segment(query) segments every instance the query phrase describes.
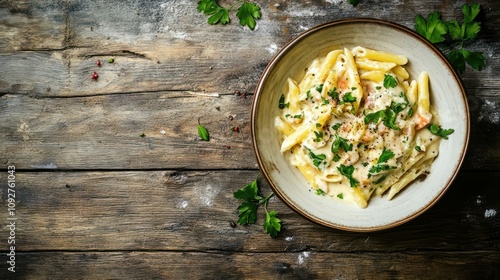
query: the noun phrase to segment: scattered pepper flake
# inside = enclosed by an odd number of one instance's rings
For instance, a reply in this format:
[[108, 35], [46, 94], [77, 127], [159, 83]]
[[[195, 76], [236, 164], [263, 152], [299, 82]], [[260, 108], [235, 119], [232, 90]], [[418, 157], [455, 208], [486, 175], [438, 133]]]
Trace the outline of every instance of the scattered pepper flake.
[[229, 149], [232, 148], [228, 145], [224, 146], [227, 148], [225, 149]]
[[97, 80], [99, 76], [95, 70], [91, 76], [91, 79], [96, 80]]
[[232, 129], [232, 131], [237, 132], [239, 132], [239, 127], [238, 126], [234, 126], [230, 129]]
[[96, 64], [99, 68], [101, 65], [101, 64], [100, 60], [98, 60], [97, 59]]

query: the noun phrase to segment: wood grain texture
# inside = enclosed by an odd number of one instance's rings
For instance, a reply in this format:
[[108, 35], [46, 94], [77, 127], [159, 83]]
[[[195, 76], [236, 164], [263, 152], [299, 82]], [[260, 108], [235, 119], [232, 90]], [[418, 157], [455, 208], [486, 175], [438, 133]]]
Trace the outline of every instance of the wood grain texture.
[[[206, 24], [206, 16], [196, 12], [196, 1], [93, 1], [67, 1], [50, 2], [6, 1], [0, 8], [1, 14], [12, 17], [12, 21], [0, 23], [1, 28], [10, 32], [0, 32], [0, 42], [4, 42], [0, 58], [6, 72], [13, 73], [38, 70], [28, 70], [33, 65], [43, 66], [48, 75], [27, 75], [17, 74], [0, 77], [0, 92], [56, 96], [92, 95], [96, 94], [175, 90], [204, 91], [219, 93], [227, 93], [235, 90], [252, 91], [262, 71], [272, 56], [292, 38], [312, 26], [332, 20], [354, 17], [373, 17], [394, 21], [412, 29], [414, 24], [413, 20], [416, 14], [426, 15], [433, 9], [439, 10], [446, 19], [460, 16], [460, 4], [449, 1], [428, 1], [429, 5], [422, 5], [418, 2], [361, 3], [356, 9], [345, 1], [302, 1], [289, 3], [285, 1], [260, 1], [264, 17], [258, 21], [257, 31], [251, 31], [238, 25], [236, 20], [227, 26], [213, 26]], [[490, 93], [500, 87], [500, 81], [491, 75], [500, 71], [498, 53], [500, 30], [500, 4], [495, 1], [478, 1], [484, 3], [482, 16], [484, 33], [473, 47], [485, 53], [488, 63], [483, 72], [469, 71], [463, 77], [467, 88], [471, 91], [479, 87]], [[95, 67], [95, 60], [106, 60], [113, 56], [116, 62], [111, 65], [105, 64], [100, 68]], [[101, 74], [98, 82], [91, 80], [90, 76], [95, 69]], [[41, 52], [48, 56], [46, 63], [38, 60]], [[17, 30], [11, 31], [10, 25], [15, 25]], [[383, 5], [383, 10], [372, 8]], [[40, 63], [29, 62], [36, 59]]]
[[[227, 254], [215, 252], [46, 252], [21, 254], [18, 275], [27, 279], [63, 279], [68, 276], [67, 271], [72, 271], [71, 275], [77, 275], [79, 279], [375, 279], [449, 279], [450, 274], [455, 279], [497, 279], [499, 274], [500, 255], [490, 252], [423, 252], [379, 254], [369, 253], [358, 254], [350, 253], [346, 254], [304, 251], [284, 254], [279, 252], [262, 254], [246, 253], [235, 253]], [[0, 276], [7, 275], [2, 269]]]
[[[242, 202], [232, 197], [233, 192], [251, 182], [259, 174], [255, 171], [171, 171], [123, 172], [66, 172], [16, 173], [17, 215], [19, 219], [17, 230], [18, 249], [23, 251], [126, 250], [208, 251], [233, 252], [292, 252], [306, 250], [324, 252], [360, 252], [432, 250], [464, 251], [469, 250], [498, 250], [500, 243], [500, 221], [497, 215], [488, 212], [499, 208], [497, 198], [500, 194], [500, 190], [494, 186], [500, 179], [500, 172], [483, 173], [479, 180], [476, 173], [468, 172], [461, 174], [442, 199], [431, 209], [407, 224], [381, 232], [369, 233], [351, 233], [327, 228], [311, 223], [291, 210], [276, 197], [271, 202], [268, 208], [276, 210], [283, 221], [283, 231], [276, 240], [270, 238], [262, 231], [264, 212], [260, 208], [258, 224], [250, 226], [235, 226], [238, 205]], [[263, 194], [269, 194], [271, 190], [264, 180], [259, 180]], [[6, 186], [7, 174], [0, 174], [0, 186]], [[1, 211], [0, 220], [6, 220], [7, 211]]]
[[[0, 237], [0, 279], [251, 279], [500, 279], [500, 220], [498, 215], [500, 190], [500, 99], [499, 95], [500, 1], [480, 0], [482, 30], [476, 41], [466, 47], [485, 53], [488, 65], [481, 71], [467, 70], [462, 76], [470, 107], [471, 121], [471, 139], [464, 164], [454, 183], [438, 203], [422, 215], [401, 226], [376, 233], [352, 233], [322, 227], [306, 220], [276, 198], [270, 201], [269, 208], [278, 211], [284, 230], [273, 240], [262, 229], [264, 211], [260, 209], [257, 225], [236, 226], [238, 202], [231, 193], [255, 179], [259, 172], [251, 146], [249, 114], [253, 90], [268, 61], [292, 38], [317, 24], [350, 17], [368, 17], [389, 20], [413, 29], [415, 15], [439, 11], [444, 19], [461, 18], [460, 8], [464, 1], [444, 0], [364, 1], [354, 8], [347, 0], [258, 1], [263, 15], [254, 32], [239, 25], [233, 11], [231, 24], [224, 26], [208, 26], [206, 16], [196, 11], [197, 1], [159, 0], [144, 1], [132, 0], [0, 0], [0, 168], [0, 206], [1, 236], [7, 236], [7, 166], [16, 165], [16, 275], [6, 270], [7, 241]], [[210, 142], [201, 141], [196, 130], [198, 119], [210, 131]], [[261, 190], [268, 195], [271, 191], [268, 184], [260, 178]], [[89, 78], [93, 71], [98, 71], [99, 80]], [[247, 97], [236, 95], [236, 91], [247, 93]], [[236, 125], [240, 132], [231, 131]]]
[[[214, 96], [205, 95], [201, 92], [170, 91], [117, 95], [104, 95], [62, 98], [40, 98], [23, 95], [5, 95], [0, 98], [0, 126], [0, 165], [15, 164], [18, 169], [32, 170], [43, 169], [78, 169], [83, 170], [112, 169], [257, 169], [256, 162], [251, 142], [250, 127], [250, 114], [251, 96], [245, 98], [240, 95], [230, 94]], [[469, 149], [464, 165], [464, 170], [500, 170], [500, 118], [497, 105], [499, 98], [486, 96], [471, 106], [472, 135]], [[209, 131], [211, 138], [210, 142], [202, 141], [197, 132], [198, 119]], [[240, 130], [236, 132], [230, 129], [236, 126]]]

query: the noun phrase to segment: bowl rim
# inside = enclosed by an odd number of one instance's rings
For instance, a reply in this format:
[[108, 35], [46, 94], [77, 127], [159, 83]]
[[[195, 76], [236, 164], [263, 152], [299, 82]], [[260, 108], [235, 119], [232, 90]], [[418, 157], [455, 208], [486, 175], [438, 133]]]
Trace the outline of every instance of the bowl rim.
[[[275, 194], [292, 210], [308, 220], [320, 225], [330, 228], [353, 232], [369, 232], [385, 230], [404, 224], [414, 219], [436, 204], [452, 184], [461, 168], [468, 148], [470, 133], [470, 111], [465, 88], [459, 75], [442, 52], [428, 40], [416, 32], [401, 24], [379, 19], [358, 17], [360, 18], [348, 18], [330, 21], [316, 25], [307, 30], [300, 33], [289, 41], [272, 57], [260, 76], [254, 91], [250, 112], [252, 145], [259, 169]], [[274, 185], [266, 169], [257, 146], [257, 141], [255, 125], [255, 121], [257, 102], [262, 93], [263, 83], [267, 78], [275, 64], [295, 45], [309, 35], [319, 30], [345, 24], [375, 24], [393, 28], [403, 32], [413, 37], [425, 45], [433, 51], [450, 70], [460, 89], [460, 93], [464, 103], [466, 117], [464, 146], [460, 153], [459, 161], [456, 168], [447, 181], [446, 185], [440, 190], [439, 194], [418, 210], [413, 213], [394, 222], [372, 227], [354, 227], [342, 225], [324, 221], [313, 216], [309, 216], [307, 212], [302, 210], [286, 197], [278, 187]]]

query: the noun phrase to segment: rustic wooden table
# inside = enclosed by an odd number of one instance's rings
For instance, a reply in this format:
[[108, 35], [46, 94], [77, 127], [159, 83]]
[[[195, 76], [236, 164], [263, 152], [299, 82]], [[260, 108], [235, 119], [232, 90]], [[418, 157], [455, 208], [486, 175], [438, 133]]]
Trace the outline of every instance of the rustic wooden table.
[[[488, 65], [481, 71], [467, 70], [462, 76], [470, 104], [472, 130], [469, 148], [463, 167], [452, 186], [438, 203], [422, 215], [406, 224], [382, 232], [354, 233], [326, 228], [312, 223], [292, 211], [277, 198], [271, 200], [269, 207], [278, 211], [284, 227], [276, 239], [271, 239], [262, 229], [262, 215], [255, 226], [236, 226], [238, 200], [233, 198], [233, 192], [255, 179], [259, 172], [251, 145], [249, 113], [253, 90], [267, 62], [291, 38], [317, 24], [349, 17], [370, 17], [393, 21], [413, 29], [415, 15], [440, 11], [444, 19], [461, 18], [460, 6], [469, 1], [433, 0], [361, 0], [356, 8], [344, 0], [316, 1], [256, 1], [262, 9], [262, 16], [254, 32], [239, 25], [233, 10], [229, 26], [208, 25], [206, 16], [197, 12], [197, 1], [69, 0], [5, 0], [0, 2], [0, 185], [1, 192], [0, 222], [0, 279], [241, 279], [500, 279], [500, 130], [500, 79], [499, 75], [500, 1], [480, 0], [482, 31], [470, 48], [485, 53]], [[211, 141], [200, 141], [197, 132], [198, 119], [210, 131]], [[15, 183], [15, 201], [8, 201], [9, 180]], [[268, 184], [259, 180], [263, 193], [271, 192]], [[95, 70], [100, 77], [96, 80], [90, 78]]]

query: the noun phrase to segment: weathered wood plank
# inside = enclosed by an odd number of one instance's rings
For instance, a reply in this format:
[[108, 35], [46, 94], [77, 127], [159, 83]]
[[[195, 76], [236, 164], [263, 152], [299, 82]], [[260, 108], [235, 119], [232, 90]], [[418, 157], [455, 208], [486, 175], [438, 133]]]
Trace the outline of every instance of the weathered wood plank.
[[487, 251], [471, 252], [426, 252], [377, 254], [371, 253], [355, 254], [351, 253], [345, 254], [303, 251], [294, 253], [270, 253], [266, 254], [238, 253], [234, 254], [186, 252], [49, 252], [21, 253], [17, 256], [15, 274], [4, 269], [0, 270], [0, 276], [7, 277], [15, 276], [28, 279], [197, 279], [406, 279], [449, 279], [450, 275], [454, 279], [497, 279], [500, 272], [500, 255], [496, 252]]
[[[264, 17], [259, 21], [257, 30], [253, 32], [238, 25], [236, 21], [227, 26], [211, 26], [206, 23], [206, 17], [196, 11], [196, 1], [155, 1], [139, 2], [133, 1], [67, 1], [60, 5], [22, 3], [35, 19], [45, 13], [61, 15], [49, 17], [38, 24], [29, 24], [15, 26], [26, 34], [37, 33], [33, 36], [22, 36], [18, 38], [7, 33], [0, 33], [0, 41], [10, 42], [1, 52], [0, 61], [6, 73], [20, 73], [32, 66], [32, 53], [9, 54], [15, 51], [55, 48], [47, 65], [43, 64], [48, 75], [9, 75], [0, 77], [0, 92], [25, 93], [47, 96], [74, 96], [113, 93], [176, 90], [203, 91], [226, 93], [235, 90], [252, 91], [262, 71], [269, 60], [286, 42], [301, 32], [317, 24], [331, 20], [352, 17], [373, 17], [395, 21], [413, 29], [415, 14], [426, 14], [435, 9], [440, 10], [445, 18], [460, 16], [459, 5], [451, 10], [449, 1], [433, 1], [428, 5], [405, 3], [395, 1], [391, 4], [384, 4], [384, 12], [362, 3], [356, 9], [345, 1], [311, 1], [291, 3], [270, 1], [260, 1]], [[489, 65], [481, 72], [469, 71], [463, 76], [466, 87], [471, 90], [477, 89], [494, 90], [500, 88], [500, 81], [495, 75], [500, 69], [498, 53], [500, 30], [500, 4], [484, 2], [484, 27], [488, 32], [481, 36], [474, 48], [485, 53]], [[57, 44], [45, 47], [40, 41], [49, 40], [43, 35], [49, 31], [58, 35]], [[68, 86], [49, 91], [42, 84], [57, 84], [57, 80]], [[99, 68], [94, 64], [97, 59], [104, 61], [113, 56], [116, 62], [111, 65], [105, 63]], [[11, 13], [13, 4], [9, 1], [1, 11], [5, 14]], [[89, 75], [98, 70], [100, 77], [98, 81], [91, 80]], [[8, 29], [11, 22], [6, 20], [3, 28]], [[54, 64], [53, 57], [57, 57], [61, 60]], [[17, 23], [14, 16], [12, 24]]]
[[[16, 172], [16, 248], [21, 251], [60, 250], [68, 251], [81, 250], [149, 250], [243, 252], [293, 252], [307, 250], [318, 252], [385, 252], [427, 250], [447, 250], [454, 251], [477, 250], [498, 250], [500, 246], [500, 216], [496, 213], [500, 208], [498, 183], [500, 173], [461, 173], [449, 190], [437, 204], [420, 216], [404, 225], [380, 232], [370, 233], [353, 233], [330, 229], [311, 223], [294, 212], [276, 198], [270, 200], [269, 209], [276, 210], [283, 222], [283, 230], [277, 239], [272, 239], [262, 230], [264, 212], [262, 208], [256, 225], [246, 226], [235, 225], [239, 201], [233, 198], [232, 193], [254, 179], [258, 173], [254, 171], [153, 171], [149, 172]], [[4, 190], [7, 185], [7, 172], [1, 172], [0, 185]], [[270, 188], [263, 180], [259, 180], [263, 194], [270, 194]], [[6, 220], [7, 211], [0, 211], [0, 220]], [[6, 203], [6, 192], [2, 190], [2, 202]]]
[[[0, 123], [0, 165], [15, 164], [20, 169], [165, 169], [171, 168], [206, 169], [253, 169], [257, 167], [251, 143], [249, 117], [251, 97], [245, 98], [240, 95], [229, 94], [217, 97], [199, 96], [204, 92], [159, 92], [137, 94], [92, 96], [68, 98], [39, 98], [22, 95], [5, 95], [0, 97], [0, 118], [5, 121]], [[469, 152], [464, 165], [465, 170], [500, 170], [500, 117], [498, 109], [500, 99], [496, 96], [485, 96], [471, 105], [472, 133]], [[201, 141], [197, 134], [198, 117], [212, 135], [209, 142]], [[239, 132], [231, 131], [232, 126], [238, 126]], [[142, 132], [146, 137], [139, 137]]]
[[8, 0], [0, 2], [0, 53], [10, 53], [21, 50], [56, 50], [61, 49], [66, 45], [67, 15], [68, 15], [66, 1], [58, 0], [55, 1], [51, 0], [29, 1], [23, 0]]
[[[149, 169], [172, 168], [208, 169], [219, 168], [257, 168], [249, 138], [249, 113], [250, 99], [235, 95], [217, 97], [201, 96], [184, 92], [178, 93], [166, 92], [162, 93], [145, 94], [100, 96], [80, 98], [38, 99], [25, 96], [3, 95], [0, 99], [0, 115], [9, 122], [2, 122], [0, 139], [2, 143], [0, 157], [2, 166], [8, 162], [16, 164], [18, 169], [58, 168], [81, 169]], [[197, 133], [197, 125], [198, 119], [209, 131], [211, 138], [209, 142], [201, 140]], [[239, 133], [230, 129], [237, 125]]]

